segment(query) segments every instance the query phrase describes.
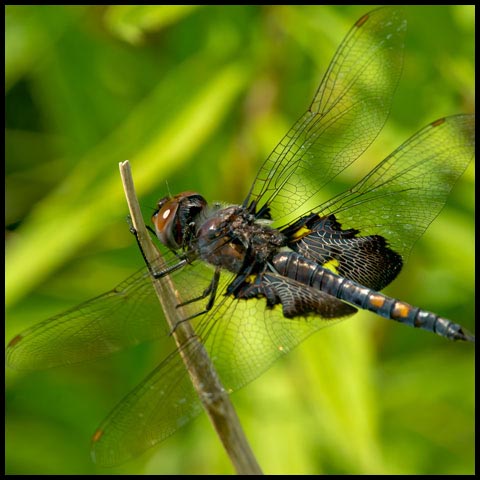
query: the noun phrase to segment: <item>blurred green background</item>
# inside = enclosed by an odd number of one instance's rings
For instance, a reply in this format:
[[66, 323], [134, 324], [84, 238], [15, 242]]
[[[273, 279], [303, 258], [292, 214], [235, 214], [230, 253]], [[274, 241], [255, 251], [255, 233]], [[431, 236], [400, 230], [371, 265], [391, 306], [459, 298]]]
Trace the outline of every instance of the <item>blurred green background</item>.
[[[6, 341], [24, 328], [113, 287], [143, 264], [125, 221], [127, 211], [118, 174], [118, 162], [129, 158], [146, 220], [157, 202], [168, 191], [198, 190], [209, 200], [242, 201], [259, 165], [299, 115], [304, 112], [337, 46], [353, 23], [372, 6], [226, 6], [202, 7], [90, 6], [86, 7], [6, 6]], [[364, 312], [312, 337], [256, 381], [232, 397], [264, 473], [377, 474], [472, 474], [474, 470], [474, 346], [450, 342], [427, 332], [413, 330]], [[119, 399], [138, 383], [162, 356], [152, 344], [83, 366], [27, 374], [6, 370], [6, 474], [229, 473], [234, 472], [205, 415], [138, 459], [115, 469], [98, 469], [89, 458], [89, 439], [94, 430]], [[474, 110], [474, 6], [407, 7], [408, 25], [404, 71], [386, 127], [359, 164], [359, 169], [379, 161], [421, 127], [439, 117]], [[399, 278], [386, 290], [389, 294], [454, 320], [474, 331], [474, 177], [472, 164], [453, 192], [445, 209], [418, 244]]]

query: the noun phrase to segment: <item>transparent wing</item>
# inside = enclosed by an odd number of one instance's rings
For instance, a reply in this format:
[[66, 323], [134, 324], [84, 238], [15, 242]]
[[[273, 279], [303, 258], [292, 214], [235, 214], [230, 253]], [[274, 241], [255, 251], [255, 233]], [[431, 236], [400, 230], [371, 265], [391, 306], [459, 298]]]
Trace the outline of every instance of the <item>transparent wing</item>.
[[[289, 319], [284, 318], [281, 305], [268, 309], [264, 299], [236, 300], [232, 297], [223, 295], [233, 277], [227, 273], [222, 278], [216, 305], [210, 313], [201, 317], [194, 326], [196, 333], [205, 346], [225, 388], [229, 392], [237, 390], [263, 373], [279, 357], [287, 353], [312, 333], [322, 327], [336, 323], [339, 319], [329, 320], [312, 317]], [[174, 352], [151, 373], [143, 382], [119, 403], [95, 433], [92, 444], [92, 455], [97, 463], [107, 466], [123, 462], [166, 438], [203, 410], [178, 352]], [[176, 288], [183, 296], [190, 293], [187, 269], [180, 274], [172, 275]]]
[[77, 363], [91, 359], [105, 356], [122, 349], [164, 334], [164, 328], [161, 323], [162, 314], [157, 302], [152, 301], [153, 288], [149, 276], [148, 270], [144, 269], [131, 276], [112, 290], [63, 313], [48, 319], [26, 330], [11, 340], [6, 351], [7, 364], [16, 369], [40, 369]]
[[262, 206], [268, 206], [272, 217], [279, 225], [301, 214], [307, 200], [313, 197], [333, 178], [361, 155], [376, 137], [386, 121], [394, 92], [400, 76], [403, 59], [403, 45], [406, 22], [400, 9], [385, 6], [371, 12], [357, 21], [339, 47], [322, 81], [309, 109], [290, 130], [263, 164], [245, 201], [244, 206], [253, 205], [258, 213]]
[[[136, 273], [110, 291], [60, 315], [51, 318], [27, 330], [13, 339], [7, 348], [7, 363], [18, 369], [38, 369], [77, 363], [106, 355], [141, 342], [165, 335], [168, 331], [163, 319], [163, 314], [154, 293], [148, 271], [144, 269]], [[227, 390], [234, 391], [253, 380], [269, 367], [278, 357], [286, 353], [319, 328], [337, 322], [318, 318], [284, 319], [281, 306], [268, 309], [264, 299], [237, 300], [224, 294], [233, 278], [232, 274], [223, 271], [214, 309], [193, 321], [196, 333], [204, 343]], [[124, 398], [101, 425], [94, 436], [93, 453], [97, 463], [104, 465], [119, 464], [164, 439], [201, 412], [202, 407], [178, 352], [174, 350], [136, 389]], [[212, 279], [213, 269], [198, 261], [170, 274], [181, 300], [199, 298]], [[208, 298], [186, 305], [183, 309], [187, 316], [204, 310]], [[170, 255], [166, 266], [175, 264], [178, 260]], [[188, 343], [181, 348], [191, 348]]]
[[[21, 370], [34, 370], [73, 364], [105, 356], [148, 340], [158, 338], [168, 333], [162, 310], [155, 295], [148, 270], [144, 268], [133, 275], [108, 292], [54, 317], [48, 319], [30, 328], [13, 338], [8, 345], [6, 352], [7, 363], [10, 367]], [[192, 269], [191, 284], [197, 283], [204, 286], [211, 274]], [[178, 260], [170, 255], [169, 264], [175, 264]]]
[[202, 407], [179, 353], [175, 351], [169, 356], [142, 382], [119, 403], [99, 427], [92, 438], [92, 457], [97, 464], [104, 466], [111, 466], [123, 463], [171, 435], [179, 428], [202, 412]]
[[340, 194], [315, 209], [321, 216], [333, 214], [343, 226], [360, 230], [361, 235], [379, 234], [386, 238], [390, 247], [406, 259], [416, 240], [421, 236], [443, 207], [451, 190], [474, 156], [475, 150], [475, 115], [457, 115], [440, 119], [430, 124], [409, 139], [378, 165], [352, 188]]

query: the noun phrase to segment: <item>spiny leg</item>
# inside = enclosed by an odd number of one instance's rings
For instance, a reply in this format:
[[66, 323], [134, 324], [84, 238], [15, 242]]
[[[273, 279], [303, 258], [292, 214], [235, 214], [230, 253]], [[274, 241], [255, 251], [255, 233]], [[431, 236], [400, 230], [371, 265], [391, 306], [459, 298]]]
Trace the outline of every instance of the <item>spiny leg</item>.
[[209, 299], [204, 309], [181, 320], [176, 324], [172, 332], [176, 329], [177, 325], [185, 321], [191, 320], [208, 312], [212, 308], [214, 304], [219, 283], [220, 275], [220, 270], [221, 269], [217, 268], [208, 287], [203, 291], [201, 295], [183, 302], [176, 305], [176, 308], [182, 307], [189, 304], [199, 301], [209, 296]]
[[[129, 225], [130, 232], [134, 235], [138, 246], [145, 263], [147, 266], [152, 277], [156, 279], [161, 278], [181, 268], [189, 263], [187, 259], [182, 257], [178, 255], [174, 252], [179, 260], [179, 262], [165, 269], [158, 272], [153, 269], [152, 266], [146, 257], [140, 241], [138, 235], [137, 231], [132, 224], [130, 216], [127, 217], [127, 222]], [[147, 226], [147, 228], [151, 233], [155, 235], [155, 233], [151, 227]]]

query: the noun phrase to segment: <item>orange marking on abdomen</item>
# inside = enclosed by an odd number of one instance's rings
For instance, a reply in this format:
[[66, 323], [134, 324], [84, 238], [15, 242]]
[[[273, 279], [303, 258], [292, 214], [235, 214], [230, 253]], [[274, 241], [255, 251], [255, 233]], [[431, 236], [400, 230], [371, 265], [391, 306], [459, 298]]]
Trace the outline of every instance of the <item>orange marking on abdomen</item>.
[[411, 307], [407, 304], [401, 302], [397, 302], [394, 307], [392, 311], [392, 318], [403, 318], [407, 317], [411, 310]]
[[371, 305], [377, 308], [382, 308], [385, 302], [385, 298], [383, 296], [377, 295], [373, 295], [375, 296], [370, 296], [369, 300]]

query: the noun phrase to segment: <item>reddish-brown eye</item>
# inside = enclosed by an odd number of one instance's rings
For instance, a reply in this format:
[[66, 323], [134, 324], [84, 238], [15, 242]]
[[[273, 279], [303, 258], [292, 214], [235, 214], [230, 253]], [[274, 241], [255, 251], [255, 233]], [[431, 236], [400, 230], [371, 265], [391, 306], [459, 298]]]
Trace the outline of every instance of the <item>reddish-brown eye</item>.
[[174, 250], [177, 250], [185, 246], [186, 241], [185, 234], [190, 223], [194, 222], [199, 213], [205, 207], [207, 203], [198, 193], [189, 191], [178, 194], [172, 197], [165, 197], [158, 202], [157, 210], [152, 217], [152, 221], [158, 238], [164, 245]]

